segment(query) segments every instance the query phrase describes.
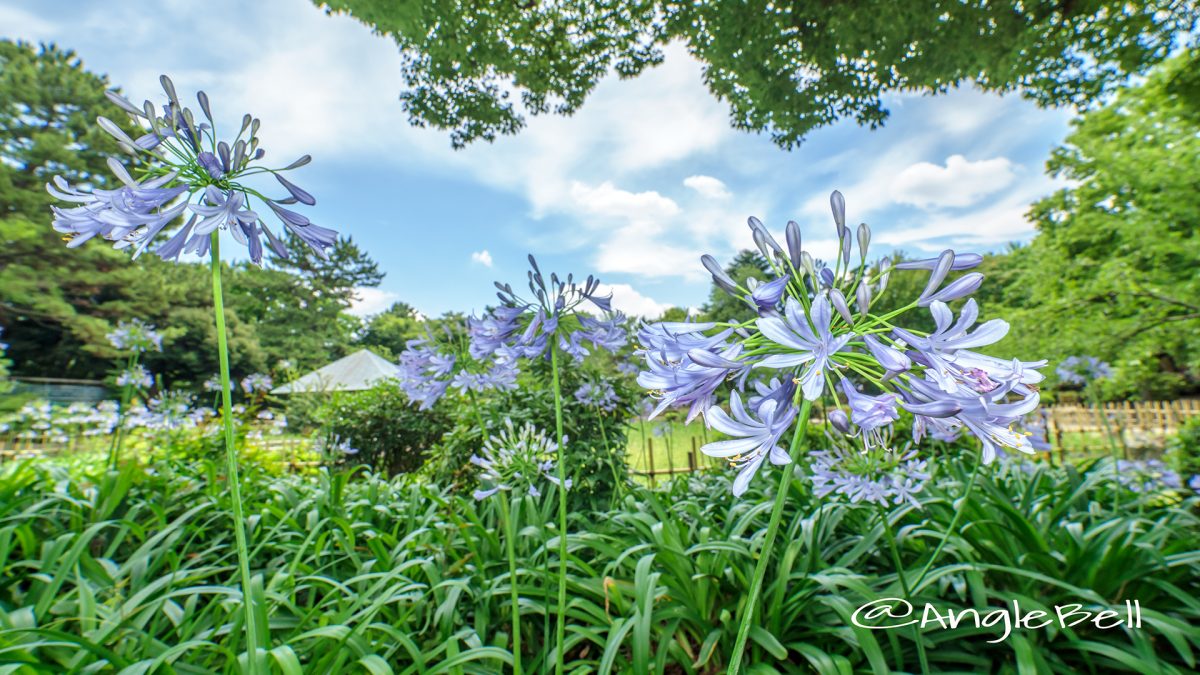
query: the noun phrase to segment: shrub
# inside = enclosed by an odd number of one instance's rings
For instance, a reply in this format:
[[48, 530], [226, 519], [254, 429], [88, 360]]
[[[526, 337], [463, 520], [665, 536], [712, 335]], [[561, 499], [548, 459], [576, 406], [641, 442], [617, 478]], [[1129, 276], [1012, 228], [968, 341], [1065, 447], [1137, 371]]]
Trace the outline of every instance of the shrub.
[[449, 430], [450, 418], [439, 408], [429, 411], [420, 411], [411, 405], [397, 383], [386, 381], [367, 391], [336, 394], [317, 412], [316, 419], [322, 424], [322, 434], [356, 451], [351, 454], [339, 453], [336, 460], [343, 463], [364, 464], [389, 475], [412, 472], [421, 467], [430, 449]]
[[1169, 464], [1185, 477], [1200, 474], [1200, 417], [1193, 417], [1178, 428], [1178, 432], [1167, 440], [1166, 457]]
[[[563, 413], [566, 467], [573, 482], [571, 494], [573, 508], [593, 507], [609, 503], [618, 482], [628, 482], [628, 469], [625, 459], [627, 440], [627, 420], [632, 417], [630, 402], [636, 398], [628, 384], [619, 380], [606, 380], [613, 386], [619, 400], [616, 410], [604, 414], [575, 401], [573, 392], [586, 381], [595, 381], [598, 376], [576, 369], [562, 369]], [[481, 422], [492, 434], [508, 418], [516, 427], [528, 422], [544, 430], [552, 439], [555, 434], [555, 413], [553, 388], [546, 364], [534, 363], [528, 373], [522, 373], [519, 388], [473, 400], [446, 401], [455, 428], [444, 436], [431, 456], [428, 473], [433, 481], [460, 489], [474, 483], [474, 471], [469, 459], [482, 443]]]

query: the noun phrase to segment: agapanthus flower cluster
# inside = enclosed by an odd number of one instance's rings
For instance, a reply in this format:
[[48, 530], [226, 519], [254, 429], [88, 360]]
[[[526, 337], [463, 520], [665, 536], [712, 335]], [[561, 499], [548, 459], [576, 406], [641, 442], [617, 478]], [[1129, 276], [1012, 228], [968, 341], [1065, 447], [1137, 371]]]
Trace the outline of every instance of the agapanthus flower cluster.
[[143, 405], [138, 405], [130, 409], [124, 423], [129, 428], [143, 428], [151, 430], [173, 430], [196, 427], [213, 415], [212, 410], [204, 407], [194, 407], [192, 396], [186, 392], [175, 390], [167, 390], [150, 399]]
[[261, 439], [268, 434], [274, 436], [282, 435], [286, 429], [287, 425], [287, 417], [269, 410], [261, 410], [256, 415], [256, 420], [263, 426], [256, 426], [247, 432], [247, 438]]
[[1183, 482], [1179, 474], [1171, 469], [1163, 462], [1157, 459], [1137, 460], [1123, 460], [1116, 461], [1116, 476], [1119, 484], [1135, 493], [1146, 494], [1167, 490], [1175, 490], [1182, 489]]
[[253, 373], [243, 378], [240, 383], [243, 390], [246, 394], [250, 396], [269, 393], [273, 387], [273, 379], [269, 375], [261, 373]]
[[1084, 386], [1096, 380], [1109, 378], [1113, 375], [1109, 364], [1093, 356], [1070, 356], [1063, 360], [1058, 366], [1055, 371], [1060, 381], [1065, 384]]
[[331, 438], [318, 438], [314, 443], [314, 449], [319, 453], [329, 456], [353, 456], [359, 454], [359, 450], [353, 445], [349, 439], [343, 439], [339, 436], [335, 435]]
[[47, 401], [35, 401], [24, 404], [19, 410], [3, 419], [3, 433], [11, 433], [24, 440], [38, 440], [54, 443], [65, 443], [75, 436], [93, 436], [110, 434], [117, 424], [118, 418], [115, 403], [104, 401], [95, 406], [77, 402], [65, 407], [55, 406]]
[[[541, 496], [543, 482], [560, 485], [555, 473], [558, 445], [543, 432], [528, 422], [517, 429], [510, 420], [506, 420], [503, 428], [485, 441], [479, 452], [471, 457], [470, 462], [479, 468], [480, 487], [472, 493], [477, 500], [482, 500], [502, 491], [514, 491], [518, 494], [528, 494], [535, 497]], [[570, 490], [573, 481], [568, 478], [565, 482], [565, 489]]]
[[[571, 274], [565, 280], [552, 273], [547, 281], [532, 254], [529, 258], [528, 287], [532, 297], [527, 299], [515, 293], [510, 285], [496, 282], [501, 305], [482, 317], [468, 319], [469, 354], [479, 360], [489, 359], [501, 364], [515, 363], [521, 359], [534, 359], [547, 356], [552, 344], [579, 363], [596, 348], [615, 353], [628, 342], [624, 315], [611, 309], [611, 296], [598, 296], [599, 282], [590, 275], [582, 284], [576, 284]], [[582, 305], [586, 302], [603, 313], [600, 318], [584, 312]]]
[[135, 318], [128, 321], [121, 321], [114, 330], [107, 334], [107, 338], [112, 346], [120, 351], [135, 354], [162, 350], [162, 335], [156, 330], [155, 326]]
[[620, 400], [611, 384], [605, 381], [583, 383], [573, 394], [577, 402], [587, 407], [606, 412], [613, 412], [619, 404]]
[[[783, 465], [792, 461], [781, 440], [803, 401], [827, 400], [832, 425], [867, 451], [880, 445], [903, 410], [914, 416], [914, 443], [930, 432], [944, 438], [962, 428], [981, 440], [983, 461], [992, 462], [1002, 447], [1033, 453], [1028, 437], [1013, 426], [1038, 406], [1041, 361], [1003, 360], [973, 351], [998, 342], [1009, 330], [1007, 322], [997, 318], [976, 325], [980, 311], [974, 299], [967, 299], [955, 313], [948, 303], [965, 299], [979, 288], [984, 275], [971, 271], [948, 281], [951, 272], [971, 270], [982, 262], [982, 256], [947, 250], [933, 258], [894, 263], [887, 258], [868, 264], [870, 229], [865, 223], [853, 231], [846, 225], [844, 199], [835, 191], [830, 200], [839, 243], [835, 262], [827, 266], [803, 249], [799, 225], [790, 221], [786, 228], [786, 250], [757, 218], [748, 220], [752, 236], [770, 271], [770, 278], [737, 284], [710, 255], [700, 259], [717, 286], [753, 308], [758, 318], [743, 322], [664, 322], [643, 326], [638, 335], [645, 366], [637, 381], [659, 400], [655, 415], [668, 408], [688, 408], [688, 421], [703, 413], [706, 423], [738, 440], [705, 445], [705, 453], [726, 458], [741, 471], [734, 490], [739, 495], [765, 461]], [[928, 273], [927, 283], [918, 297], [888, 304], [900, 308], [882, 313], [876, 309], [893, 271]], [[930, 312], [937, 328], [930, 333], [907, 329], [898, 323], [911, 312]], [[740, 394], [730, 397], [731, 415], [715, 403], [726, 384]], [[756, 395], [746, 398], [751, 381]]]
[[919, 508], [920, 504], [916, 497], [922, 490], [931, 477], [925, 460], [919, 458], [915, 449], [908, 447], [893, 449], [886, 442], [864, 450], [833, 434], [827, 434], [829, 448], [808, 453], [810, 478], [815, 496], [821, 498], [832, 496], [841, 497], [852, 503], [866, 502], [884, 506], [908, 503]]
[[134, 364], [133, 366], [119, 373], [116, 378], [115, 382], [118, 387], [131, 387], [139, 389], [148, 389], [152, 387], [154, 383], [154, 378], [146, 368], [140, 364]]
[[[239, 244], [246, 246], [251, 260], [261, 265], [264, 244], [280, 257], [288, 257], [284, 243], [252, 207], [255, 200], [274, 213], [285, 230], [292, 232], [321, 256], [335, 243], [337, 232], [311, 223], [307, 217], [286, 207], [296, 204], [314, 205], [316, 199], [281, 174], [310, 163], [308, 154], [282, 168], [271, 168], [257, 163], [266, 153], [259, 146], [259, 120], [245, 114], [239, 131], [230, 141], [219, 139], [208, 97], [203, 91], [196, 94], [202, 118], [181, 103], [171, 80], [164, 75], [159, 79], [168, 101], [161, 108], [147, 100], [139, 107], [115, 92], [106, 92], [110, 100], [127, 113], [136, 138], [113, 121], [103, 117], [97, 119], [99, 127], [111, 136], [132, 159], [129, 167], [110, 157], [108, 166], [121, 185], [114, 189], [74, 188], [57, 175], [47, 187], [52, 196], [77, 206], [54, 208], [53, 228], [69, 237], [68, 247], [77, 247], [96, 236], [114, 242], [116, 248], [132, 250], [135, 257], [145, 251], [168, 228], [183, 223], [181, 227], [155, 248], [155, 253], [166, 260], [177, 260], [181, 254], [208, 255], [212, 233], [227, 230]], [[270, 199], [246, 181], [255, 175], [272, 175], [287, 195]]]
[[400, 385], [411, 402], [417, 404], [421, 410], [427, 410], [449, 392], [455, 391], [462, 394], [477, 393], [493, 390], [510, 390], [515, 388], [518, 374], [517, 364], [513, 361], [500, 362], [478, 359], [472, 356], [465, 323], [452, 325], [443, 323], [440, 331], [430, 331], [423, 337], [408, 341], [399, 359], [398, 377]]

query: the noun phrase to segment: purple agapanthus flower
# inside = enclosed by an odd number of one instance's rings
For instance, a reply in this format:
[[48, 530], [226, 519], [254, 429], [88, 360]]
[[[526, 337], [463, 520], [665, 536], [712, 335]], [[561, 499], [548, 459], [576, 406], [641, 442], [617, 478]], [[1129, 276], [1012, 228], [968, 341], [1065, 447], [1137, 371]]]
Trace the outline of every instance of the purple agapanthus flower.
[[814, 497], [841, 496], [851, 503], [867, 502], [883, 506], [908, 503], [919, 508], [920, 504], [916, 497], [931, 478], [926, 461], [917, 457], [915, 450], [896, 452], [880, 450], [865, 458], [860, 451], [833, 442], [829, 450], [820, 450], [809, 453], [809, 468]]
[[746, 364], [737, 360], [742, 348], [739, 344], [709, 350], [697, 348], [692, 349], [679, 361], [672, 361], [650, 351], [645, 353], [648, 369], [639, 374], [638, 383], [660, 400], [651, 417], [656, 416], [668, 408], [688, 406], [688, 422], [712, 406], [717, 388], [732, 375], [746, 370]]
[[473, 342], [465, 351], [456, 335], [464, 329], [470, 335], [482, 325], [489, 326], [488, 331], [501, 329], [493, 317], [489, 319], [468, 319], [465, 326], [461, 324], [455, 327], [444, 324], [442, 334], [445, 339], [437, 339], [431, 334], [408, 342], [406, 350], [400, 354], [397, 374], [399, 385], [411, 402], [418, 405], [421, 410], [429, 410], [452, 389], [464, 394], [479, 393], [491, 390], [510, 390], [515, 388], [519, 372], [515, 360], [479, 359], [473, 356], [479, 349]]
[[519, 428], [515, 427], [510, 420], [506, 420], [503, 428], [485, 441], [479, 452], [470, 458], [470, 462], [479, 469], [480, 487], [473, 492], [475, 500], [482, 500], [502, 491], [515, 491], [537, 497], [541, 496], [540, 481], [545, 481], [568, 490], [572, 487], [572, 480], [568, 478], [562, 486], [555, 475], [555, 458], [558, 453], [558, 445], [542, 431], [527, 423]]
[[1052, 446], [1049, 440], [1049, 431], [1048, 427], [1049, 417], [1044, 408], [1025, 416], [1021, 421], [1020, 425], [1027, 435], [1031, 447], [1036, 451], [1045, 452], [1052, 450]]
[[518, 329], [517, 318], [524, 313], [524, 307], [508, 307], [500, 306], [480, 318], [468, 317], [468, 332], [470, 339], [469, 353], [473, 358], [480, 359], [490, 358], [511, 339]]
[[[46, 187], [53, 197], [79, 205], [72, 208], [53, 207], [54, 229], [70, 236], [69, 246], [74, 247], [96, 237], [112, 241], [117, 249], [131, 248], [135, 258], [150, 247], [164, 230], [179, 223], [181, 227], [154, 250], [162, 259], [175, 260], [185, 253], [207, 256], [213, 233], [224, 230], [248, 250], [250, 260], [261, 265], [264, 243], [278, 256], [287, 258], [286, 246], [247, 205], [252, 195], [260, 199], [279, 219], [284, 229], [293, 233], [323, 258], [336, 241], [337, 232], [311, 223], [308, 218], [283, 206], [296, 203], [316, 204], [313, 197], [280, 174], [304, 166], [312, 159], [306, 155], [284, 168], [271, 168], [255, 163], [266, 154], [258, 145], [259, 121], [246, 114], [233, 144], [218, 140], [207, 95], [200, 91], [197, 97], [206, 122], [196, 123], [196, 116], [179, 102], [173, 82], [164, 75], [159, 79], [169, 102], [159, 110], [149, 101], [139, 107], [112, 91], [107, 96], [126, 113], [139, 134], [136, 140], [114, 122], [102, 116], [96, 124], [137, 161], [132, 165], [140, 175], [136, 180], [122, 163], [111, 157], [107, 164], [123, 187], [112, 190], [79, 190], [56, 175]], [[274, 175], [289, 195], [278, 199], [261, 197], [261, 191], [241, 182], [250, 176], [263, 173]], [[181, 220], [188, 210], [193, 216]]]
[[[647, 365], [637, 381], [660, 401], [656, 413], [670, 406], [691, 406], [689, 419], [712, 406], [722, 385], [729, 383], [732, 396], [741, 401], [753, 368], [774, 368], [780, 376], [768, 386], [755, 380], [747, 415], [755, 415], [769, 405], [793, 411], [797, 387], [806, 401], [815, 402], [828, 393], [824, 384], [840, 380], [844, 403], [832, 392], [834, 406], [823, 406], [830, 433], [844, 443], [850, 435], [862, 438], [861, 454], [870, 454], [888, 468], [905, 467], [922, 476], [924, 463], [908, 450], [887, 456], [901, 408], [914, 415], [913, 440], [919, 443], [927, 434], [951, 442], [963, 429], [983, 440], [983, 460], [989, 462], [1007, 449], [1031, 453], [1038, 439], [1026, 431], [1017, 431], [1021, 420], [1039, 405], [1036, 385], [1045, 378], [1038, 371], [1046, 362], [990, 357], [971, 350], [993, 344], [1006, 334], [1009, 324], [997, 318], [975, 327], [979, 311], [975, 301], [967, 299], [957, 320], [946, 303], [971, 296], [985, 277], [973, 271], [950, 279], [950, 273], [979, 266], [982, 256], [945, 251], [936, 258], [894, 264], [886, 258], [868, 264], [871, 230], [865, 223], [854, 230], [845, 223], [845, 201], [837, 191], [829, 197], [838, 236], [837, 258], [826, 264], [803, 250], [799, 225], [788, 222], [786, 252], [756, 218], [748, 221], [769, 282], [738, 284], [711, 255], [700, 258], [718, 288], [757, 309], [760, 317], [751, 321], [726, 320], [707, 323], [660, 323], [643, 327], [638, 336]], [[853, 479], [855, 499], [916, 503], [912, 497], [924, 480], [881, 481], [861, 477]], [[919, 296], [885, 304], [899, 309], [874, 314], [893, 270], [929, 270], [929, 278]], [[915, 307], [929, 307], [937, 327], [931, 335], [904, 329], [901, 317]], [[742, 458], [743, 476], [749, 476], [770, 453]], [[727, 422], [718, 409], [706, 412], [706, 421], [714, 426]], [[743, 428], [735, 435], [744, 440], [752, 435]], [[859, 255], [852, 256], [855, 237]]]
[[1178, 473], [1168, 468], [1166, 464], [1160, 460], [1155, 459], [1139, 460], [1122, 460], [1116, 461], [1116, 474], [1118, 483], [1136, 493], [1146, 494], [1168, 490], [1175, 490], [1182, 489], [1183, 483]]
[[869, 446], [879, 444], [879, 430], [889, 426], [900, 418], [897, 403], [899, 398], [897, 394], [889, 393], [873, 396], [859, 392], [849, 380], [842, 378], [839, 384], [847, 399], [847, 406], [850, 412], [850, 421], [857, 426], [864, 442]]
[[964, 304], [957, 322], [948, 306], [941, 302], [935, 302], [929, 307], [936, 323], [936, 330], [924, 338], [897, 326], [893, 331], [894, 335], [915, 350], [914, 358], [918, 357], [929, 375], [947, 392], [955, 393], [964, 382], [962, 372], [966, 369], [977, 368], [986, 372], [995, 379], [1011, 380], [1015, 374], [1018, 382], [1026, 385], [1039, 383], [1044, 377], [1035, 370], [1045, 362], [1012, 362], [975, 353], [970, 348], [993, 344], [1006, 335], [1010, 326], [1002, 319], [993, 319], [970, 331], [978, 317], [978, 306], [972, 298]]
[[799, 303], [790, 297], [785, 304], [785, 317], [760, 317], [756, 322], [759, 329], [768, 338], [780, 346], [793, 350], [789, 353], [768, 355], [753, 367], [786, 368], [807, 365], [805, 371], [800, 377], [800, 384], [806, 399], [811, 401], [819, 398], [824, 388], [826, 372], [830, 365], [829, 357], [843, 349], [853, 336], [853, 332], [835, 336], [830, 331], [832, 313], [828, 298], [824, 295], [818, 295], [813, 301], [810, 315], [806, 315]]
[[[983, 256], [978, 254], [958, 254], [956, 253], [953, 258], [950, 270], [959, 271], [971, 269], [981, 264], [983, 260]], [[939, 258], [928, 258], [915, 260], [898, 262], [893, 265], [893, 269], [904, 270], [931, 270], [935, 268], [939, 262]]]
[[262, 393], [268, 393], [273, 387], [273, 380], [269, 375], [261, 373], [255, 373], [245, 377], [241, 381], [241, 386], [244, 392], [248, 395], [252, 395]]
[[912, 393], [919, 400], [951, 404], [960, 409], [953, 417], [982, 441], [982, 459], [985, 464], [991, 463], [1003, 447], [1033, 454], [1034, 450], [1026, 435], [1014, 430], [1014, 424], [1038, 407], [1039, 397], [1036, 391], [1030, 391], [1022, 398], [1013, 402], [1006, 401], [1005, 395], [983, 394], [968, 391], [964, 388], [956, 388], [954, 393], [947, 392], [934, 381], [914, 378], [909, 381]]
[[786, 449], [779, 445], [782, 436], [791, 425], [798, 411], [789, 403], [781, 406], [774, 398], [764, 398], [757, 409], [747, 410], [735, 390], [730, 396], [730, 408], [732, 416], [718, 406], [714, 406], [705, 413], [706, 421], [712, 428], [733, 438], [704, 445], [701, 449], [707, 455], [727, 460], [740, 470], [734, 481], [732, 491], [736, 497], [744, 494], [750, 482], [765, 460], [769, 459], [773, 465], [788, 465], [791, 461]]
[[626, 318], [621, 312], [614, 312], [607, 318], [601, 319], [585, 314], [579, 314], [580, 329], [572, 334], [572, 339], [590, 342], [597, 347], [611, 353], [615, 353], [628, 343], [628, 332], [625, 328]]
[[118, 323], [117, 327], [106, 336], [112, 346], [118, 350], [136, 354], [151, 351], [161, 351], [163, 338], [154, 325], [146, 323], [135, 318], [128, 321], [122, 321]]
[[583, 384], [573, 393], [575, 400], [584, 406], [607, 412], [611, 412], [616, 409], [620, 402], [619, 398], [611, 384], [606, 381], [594, 382], [588, 382]]
[[757, 308], [761, 316], [774, 312], [786, 290], [790, 277], [782, 276], [771, 281], [761, 284], [751, 278], [749, 282], [751, 292], [749, 299]]
[[[611, 308], [612, 296], [598, 296], [599, 281], [590, 276], [578, 285], [571, 274], [562, 280], [554, 273], [547, 279], [543, 276], [535, 258], [531, 254], [528, 286], [533, 298], [529, 300], [518, 295], [509, 284], [496, 283], [501, 306], [482, 319], [474, 320], [469, 330], [472, 356], [479, 359], [490, 358], [500, 362], [515, 362], [521, 359], [552, 358], [552, 350], [561, 351], [577, 362], [582, 362], [590, 352], [585, 343], [614, 353], [626, 343], [625, 317]], [[605, 313], [603, 319], [584, 313], [582, 305], [586, 302]]]
[[1093, 356], [1069, 356], [1061, 362], [1055, 371], [1062, 383], [1081, 386], [1096, 380], [1105, 379], [1112, 377], [1112, 370], [1109, 364]]
[[141, 389], [148, 389], [154, 385], [154, 378], [146, 368], [140, 364], [134, 364], [132, 367], [119, 373], [115, 381], [116, 385], [120, 387], [133, 387]]

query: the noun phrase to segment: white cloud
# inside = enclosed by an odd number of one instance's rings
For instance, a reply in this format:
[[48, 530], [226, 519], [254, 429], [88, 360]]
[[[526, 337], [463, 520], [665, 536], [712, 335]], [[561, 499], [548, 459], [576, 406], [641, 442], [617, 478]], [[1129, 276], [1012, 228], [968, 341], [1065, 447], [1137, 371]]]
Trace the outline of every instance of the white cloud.
[[16, 7], [0, 6], [0, 26], [4, 26], [4, 32], [6, 37], [30, 41], [38, 41], [51, 37], [56, 28], [54, 24], [46, 20]]
[[876, 234], [873, 239], [882, 244], [905, 248], [914, 248], [926, 251], [938, 251], [952, 245], [970, 250], [992, 247], [1014, 241], [1026, 239], [1034, 233], [1035, 228], [1025, 215], [1033, 202], [1061, 187], [1065, 182], [1040, 175], [1037, 179], [1026, 182], [1001, 199], [987, 206], [964, 213], [935, 215], [922, 217], [919, 225], [895, 228]]
[[[659, 302], [641, 293], [628, 284], [603, 284], [599, 285], [597, 294], [601, 297], [612, 293], [612, 308], [631, 316], [651, 318], [655, 318], [660, 316], [674, 305]], [[584, 308], [590, 311], [592, 306], [585, 303]]]
[[612, 182], [606, 181], [595, 187], [576, 181], [571, 184], [569, 195], [574, 204], [585, 213], [608, 218], [617, 218], [635, 221], [655, 221], [673, 216], [679, 212], [677, 203], [653, 190], [636, 193], [616, 188]]
[[714, 177], [703, 175], [695, 175], [687, 177], [683, 181], [683, 185], [694, 190], [703, 196], [712, 199], [720, 200], [729, 198], [731, 195], [724, 182]]
[[895, 201], [923, 208], [938, 207], [963, 207], [972, 205], [984, 197], [1004, 189], [1012, 183], [1015, 177], [1014, 167], [1011, 161], [1004, 157], [969, 162], [963, 155], [957, 154], [947, 158], [945, 166], [924, 162], [912, 164], [899, 173], [891, 183], [890, 194]]
[[355, 297], [349, 309], [350, 313], [361, 318], [376, 314], [386, 310], [399, 299], [399, 294], [374, 287], [360, 287], [354, 289]]
[[493, 258], [488, 250], [485, 249], [481, 251], [471, 253], [471, 261], [489, 268], [493, 267]]

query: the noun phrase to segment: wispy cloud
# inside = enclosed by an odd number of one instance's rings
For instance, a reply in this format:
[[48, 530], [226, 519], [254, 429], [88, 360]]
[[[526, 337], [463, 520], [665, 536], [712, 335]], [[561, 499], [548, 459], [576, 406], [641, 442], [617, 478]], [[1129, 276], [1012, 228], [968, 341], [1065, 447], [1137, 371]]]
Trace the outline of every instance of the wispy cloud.
[[683, 185], [710, 199], [715, 199], [719, 200], [728, 199], [731, 195], [726, 185], [720, 180], [711, 176], [701, 175], [695, 175], [687, 177], [683, 181]]
[[385, 311], [394, 303], [401, 299], [396, 293], [378, 288], [361, 287], [354, 289], [355, 297], [352, 301], [349, 312], [355, 316], [366, 317]]
[[493, 267], [493, 258], [488, 250], [484, 249], [484, 250], [471, 253], [471, 261], [482, 266], [489, 268]]
[[974, 204], [984, 197], [1005, 189], [1012, 183], [1015, 177], [1013, 165], [1007, 158], [1001, 157], [970, 162], [961, 154], [948, 157], [944, 166], [926, 162], [918, 162], [907, 167], [897, 175], [890, 189], [890, 194], [896, 202], [913, 205], [921, 208], [938, 207], [962, 207]]

